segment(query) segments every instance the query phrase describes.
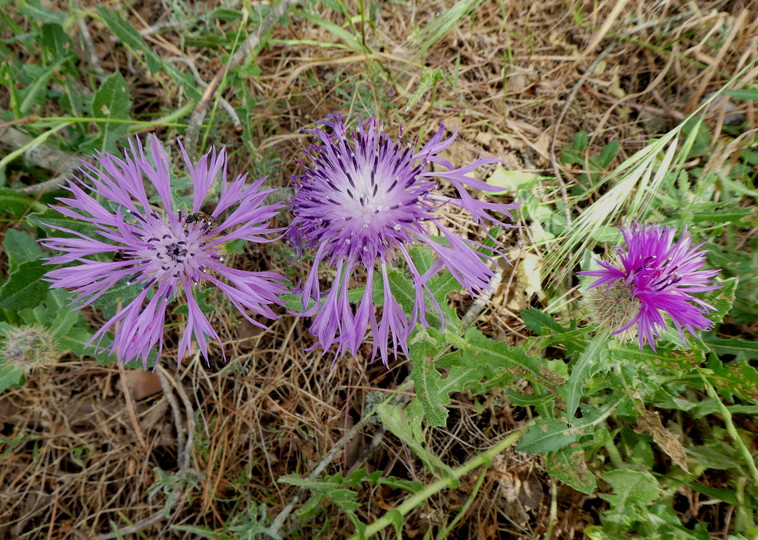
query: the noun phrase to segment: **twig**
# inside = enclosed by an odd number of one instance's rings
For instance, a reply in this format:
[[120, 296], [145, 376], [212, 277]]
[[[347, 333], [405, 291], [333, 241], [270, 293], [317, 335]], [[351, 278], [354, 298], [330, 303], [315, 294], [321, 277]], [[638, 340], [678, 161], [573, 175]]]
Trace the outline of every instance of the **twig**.
[[490, 279], [489, 284], [489, 288], [479, 297], [477, 297], [462, 318], [461, 328], [461, 332], [465, 331], [472, 324], [473, 324], [482, 312], [492, 297], [502, 281], [503, 275], [503, 271], [499, 268]]
[[94, 43], [88, 29], [85, 21], [81, 14], [82, 12], [80, 5], [79, 0], [71, 0], [71, 2], [77, 23], [78, 28], [79, 28], [84, 46], [87, 52], [88, 59], [99, 80], [103, 81], [106, 75], [100, 63], [98, 56], [95, 51]]
[[[195, 64], [190, 59], [182, 57], [171, 57], [166, 59], [166, 61], [174, 63], [181, 63], [187, 66], [193, 74], [198, 85], [206, 89], [208, 85], [202, 78]], [[230, 103], [224, 97], [219, 97], [219, 102], [220, 104], [231, 118], [235, 128], [239, 128], [242, 125], [238, 115]]]
[[99, 535], [93, 539], [95, 540], [105, 540], [122, 539], [125, 535], [134, 534], [140, 532], [165, 518], [165, 513], [163, 510], [133, 525], [122, 529], [120, 527], [116, 532]]
[[[48, 170], [54, 171], [59, 173], [56, 177], [48, 181], [19, 189], [19, 193], [28, 194], [43, 193], [57, 188], [79, 165], [79, 157], [68, 154], [45, 144], [34, 144], [34, 138], [7, 124], [0, 127], [0, 146], [10, 148], [12, 153], [27, 148], [23, 153], [24, 158], [36, 166]], [[35, 116], [34, 121], [39, 120]]]
[[125, 370], [123, 365], [120, 361], [118, 364], [118, 370], [123, 391], [125, 398], [129, 418], [138, 440], [145, 451], [148, 451], [148, 446], [145, 440], [137, 418], [135, 405], [131, 395], [129, 387], [127, 383]]
[[550, 146], [550, 158], [554, 173], [558, 182], [564, 207], [564, 212], [567, 226], [571, 224], [571, 215], [569, 207], [568, 196], [566, 185], [561, 175], [557, 159], [555, 153], [555, 148], [559, 131], [564, 119], [571, 104], [575, 98], [579, 90], [583, 85], [603, 58], [609, 54], [615, 45], [615, 43], [611, 43], [596, 57], [574, 86], [569, 94], [559, 115], [554, 125]]
[[177, 462], [180, 468], [184, 467], [186, 456], [185, 452], [186, 432], [186, 427], [181, 417], [181, 412], [175, 396], [171, 388], [171, 385], [163, 369], [160, 365], [158, 370], [156, 370], [164, 395], [171, 406], [174, 422], [177, 433]]
[[234, 54], [228, 63], [219, 70], [210, 82], [193, 112], [186, 132], [184, 145], [190, 156], [196, 156], [198, 139], [200, 127], [205, 119], [208, 107], [225, 75], [240, 64], [261, 42], [263, 36], [271, 30], [276, 23], [284, 14], [290, 6], [297, 4], [301, 0], [281, 0], [278, 4], [274, 6], [262, 22], [257, 32], [250, 35], [245, 42]]

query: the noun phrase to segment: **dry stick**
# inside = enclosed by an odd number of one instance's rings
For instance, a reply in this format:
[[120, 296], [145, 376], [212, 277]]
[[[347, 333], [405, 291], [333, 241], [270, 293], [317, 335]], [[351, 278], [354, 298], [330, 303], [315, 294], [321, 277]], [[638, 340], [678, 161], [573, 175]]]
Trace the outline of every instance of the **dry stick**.
[[609, 54], [615, 45], [615, 43], [611, 43], [600, 53], [590, 65], [574, 86], [568, 96], [554, 126], [550, 146], [550, 158], [553, 169], [560, 188], [561, 195], [564, 205], [564, 211], [567, 225], [571, 224], [571, 217], [568, 200], [568, 195], [565, 183], [561, 175], [560, 170], [555, 153], [555, 149], [558, 133], [567, 113], [568, 109], [575, 98], [579, 90], [583, 85], [603, 58]]
[[81, 34], [85, 49], [86, 49], [89, 61], [97, 75], [97, 78], [102, 82], [105, 78], [106, 74], [101, 65], [98, 57], [95, 51], [95, 46], [84, 19], [82, 15], [82, 11], [80, 5], [79, 0], [71, 0], [71, 4], [74, 9], [76, 21]]
[[[333, 461], [334, 457], [344, 446], [350, 440], [359, 433], [362, 428], [369, 422], [376, 409], [372, 409], [357, 422], [346, 434], [338, 440], [329, 452], [319, 463], [308, 476], [307, 480], [314, 480]], [[475, 301], [463, 317], [462, 322], [463, 329], [473, 324], [480, 314], [502, 280], [502, 270], [497, 270], [489, 282], [492, 288], [487, 291], [482, 298]], [[286, 506], [279, 513], [274, 520], [270, 529], [274, 534], [278, 532], [306, 490], [306, 487], [300, 487]], [[364, 452], [351, 468], [351, 472], [367, 460], [372, 453], [379, 447], [387, 430], [383, 426], [380, 431], [373, 437], [368, 449]], [[410, 400], [411, 395], [404, 393], [392, 396], [385, 401], [390, 401], [394, 399], [394, 405], [403, 406]], [[413, 388], [413, 382], [409, 377], [399, 385], [397, 391], [402, 390], [406, 391]]]
[[[205, 82], [200, 74], [196, 65], [190, 59], [182, 57], [171, 57], [166, 59], [167, 62], [176, 63], [181, 63], [187, 66], [192, 73], [198, 85], [204, 88], [208, 88], [208, 83]], [[230, 103], [224, 98], [220, 96], [219, 101], [221, 106], [231, 118], [235, 128], [241, 128], [241, 122], [236, 112]]]
[[[79, 165], [79, 157], [71, 155], [44, 144], [36, 146], [30, 146], [34, 138], [8, 125], [2, 125], [0, 129], [0, 145], [15, 150], [29, 147], [24, 153], [24, 158], [36, 166], [48, 170], [60, 172], [55, 178], [41, 183], [19, 189], [18, 193], [27, 194], [44, 193], [57, 188]], [[32, 121], [39, 120], [35, 116]]]
[[123, 391], [125, 398], [127, 409], [131, 424], [140, 443], [144, 450], [148, 451], [148, 446], [145, 440], [137, 418], [135, 405], [126, 379], [126, 375], [123, 363], [118, 362], [118, 370]]
[[177, 461], [181, 469], [186, 460], [185, 447], [186, 438], [185, 436], [186, 428], [181, 419], [181, 414], [178, 403], [174, 395], [164, 369], [160, 366], [156, 372], [158, 376], [164, 395], [171, 407], [173, 418], [177, 433]]
[[221, 68], [207, 86], [200, 100], [192, 113], [185, 137], [184, 145], [190, 156], [195, 156], [200, 127], [205, 118], [209, 104], [226, 74], [241, 63], [261, 42], [262, 36], [269, 32], [290, 6], [297, 4], [301, 0], [280, 0], [279, 4], [274, 7], [262, 22], [257, 32], [250, 35], [245, 42], [234, 54], [228, 63]]

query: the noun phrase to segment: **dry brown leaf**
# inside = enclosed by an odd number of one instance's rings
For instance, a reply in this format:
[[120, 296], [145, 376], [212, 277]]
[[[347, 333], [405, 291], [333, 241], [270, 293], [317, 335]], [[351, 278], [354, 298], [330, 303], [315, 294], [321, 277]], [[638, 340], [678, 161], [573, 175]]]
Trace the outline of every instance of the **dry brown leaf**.
[[638, 422], [638, 427], [634, 429], [638, 433], [648, 432], [652, 435], [654, 440], [664, 453], [671, 457], [673, 461], [688, 473], [686, 452], [684, 447], [675, 434], [663, 426], [659, 416], [657, 412], [651, 412], [644, 408], [640, 409], [641, 416]]

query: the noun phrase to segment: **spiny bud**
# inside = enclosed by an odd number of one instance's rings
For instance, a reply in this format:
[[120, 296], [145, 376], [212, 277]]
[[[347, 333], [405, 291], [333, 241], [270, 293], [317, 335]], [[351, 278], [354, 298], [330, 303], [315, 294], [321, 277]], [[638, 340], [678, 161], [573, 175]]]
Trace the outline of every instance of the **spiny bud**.
[[[614, 333], [628, 324], [639, 312], [641, 305], [640, 300], [634, 297], [629, 287], [622, 280], [614, 281], [609, 287], [599, 287], [588, 290], [584, 295], [584, 304], [588, 312], [588, 318], [602, 330], [606, 330], [610, 333]], [[633, 325], [622, 332], [615, 334], [615, 338], [623, 342], [631, 341], [637, 338], [637, 327]]]
[[4, 331], [5, 342], [0, 348], [0, 359], [9, 365], [24, 371], [25, 375], [41, 365], [57, 362], [58, 357], [56, 345], [54, 339], [44, 328], [37, 326], [27, 326], [23, 327], [7, 327]]

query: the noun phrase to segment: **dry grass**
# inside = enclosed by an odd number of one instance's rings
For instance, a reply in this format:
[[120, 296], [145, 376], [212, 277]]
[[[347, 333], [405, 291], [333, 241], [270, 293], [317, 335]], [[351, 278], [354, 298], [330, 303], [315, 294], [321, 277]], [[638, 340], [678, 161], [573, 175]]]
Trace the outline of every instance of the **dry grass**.
[[[756, 54], [757, 18], [747, 2], [718, 1], [689, 3], [631, 0], [614, 13], [615, 2], [518, 1], [483, 2], [422, 56], [413, 34], [453, 3], [380, 3], [375, 34], [366, 27], [365, 42], [371, 53], [304, 43], [335, 43], [335, 36], [296, 15], [273, 31], [272, 39], [304, 41], [298, 45], [274, 44], [257, 56], [262, 74], [243, 83], [255, 105], [246, 119], [253, 141], [240, 143], [240, 133], [220, 111], [209, 142], [228, 145], [239, 169], [258, 170], [263, 160], [279, 157], [270, 181], [284, 187], [298, 168], [292, 157], [306, 141], [299, 127], [335, 111], [384, 117], [390, 128], [426, 137], [442, 122], [460, 133], [448, 159], [459, 165], [485, 152], [505, 158], [508, 168], [554, 175], [554, 135], [558, 146], [569, 144], [576, 131], [589, 131], [592, 153], [611, 139], [620, 140], [622, 160], [671, 127]], [[251, 501], [265, 503], [269, 516], [278, 514], [298, 490], [276, 481], [286, 473], [309, 474], [380, 393], [395, 389], [409, 373], [404, 359], [392, 363], [392, 370], [351, 357], [336, 361], [314, 349], [304, 321], [285, 314], [265, 333], [241, 323], [230, 313], [216, 312], [214, 322], [225, 342], [227, 364], [215, 349], [210, 367], [195, 358], [176, 370], [170, 350], [164, 353], [164, 390], [135, 400], [137, 427], [131, 422], [118, 369], [71, 357], [31, 376], [25, 386], [0, 396], [0, 538], [90, 538], [158, 516], [142, 533], [148, 538], [170, 537], [172, 525], [201, 525], [219, 531]], [[451, 535], [457, 538], [537, 538], [547, 530], [551, 488], [539, 459], [506, 452], [489, 471], [464, 518]], [[456, 395], [446, 430], [428, 430], [428, 447], [450, 465], [462, 463], [524, 420], [524, 412], [496, 392], [489, 396], [482, 414], [475, 414], [472, 396]], [[326, 469], [332, 473], [360, 466], [428, 484], [431, 478], [419, 460], [392, 435], [374, 439], [382, 428], [370, 423]], [[122, 72], [129, 82], [136, 113], [148, 114], [179, 107], [185, 100], [132, 62], [99, 21], [86, 19], [103, 70]], [[476, 473], [455, 490], [444, 491], [408, 517], [403, 535], [420, 539], [429, 527], [453, 518], [475, 487]], [[583, 528], [598, 521], [599, 503], [562, 486], [557, 492], [558, 511], [553, 538], [581, 538]], [[185, 41], [180, 32], [170, 30], [147, 38], [160, 57], [181, 56], [191, 61], [206, 82], [223, 68], [219, 55]], [[516, 341], [523, 327], [506, 304], [509, 292], [498, 292], [477, 324], [487, 333]], [[288, 254], [275, 249], [238, 254], [236, 263], [249, 269], [267, 267], [301, 279], [308, 267], [288, 262]], [[401, 490], [369, 486], [360, 494], [361, 518], [371, 522], [403, 499]], [[170, 473], [181, 469], [197, 486], [181, 490], [167, 517], [162, 515], [167, 500], [163, 492], [147, 497], [157, 478], [155, 466]], [[287, 521], [303, 537], [343, 538], [353, 528], [335, 508], [326, 523]], [[434, 107], [427, 92], [410, 111], [405, 108], [425, 68], [456, 72], [455, 84], [443, 81], [436, 87]], [[137, 2], [128, 9], [129, 19], [139, 30], [166, 20], [168, 6], [163, 2]], [[559, 182], [545, 185], [544, 200], [548, 204], [562, 197]], [[507, 242], [529, 250], [530, 238], [523, 233], [512, 233]], [[243, 101], [236, 88], [221, 93], [233, 105]], [[570, 186], [577, 171], [561, 167], [561, 178]], [[344, 18], [319, 7], [321, 15], [343, 26]], [[592, 74], [584, 72], [602, 50], [605, 57]], [[183, 454], [190, 434], [195, 439], [183, 468]], [[136, 393], [149, 383], [127, 377]], [[471, 301], [455, 294], [462, 312]], [[162, 133], [170, 141], [177, 133], [168, 128]], [[8, 94], [2, 90], [0, 105], [7, 107]], [[206, 10], [199, 2], [186, 9]], [[381, 441], [369, 454], [372, 440]], [[744, 109], [753, 121], [756, 111]]]

